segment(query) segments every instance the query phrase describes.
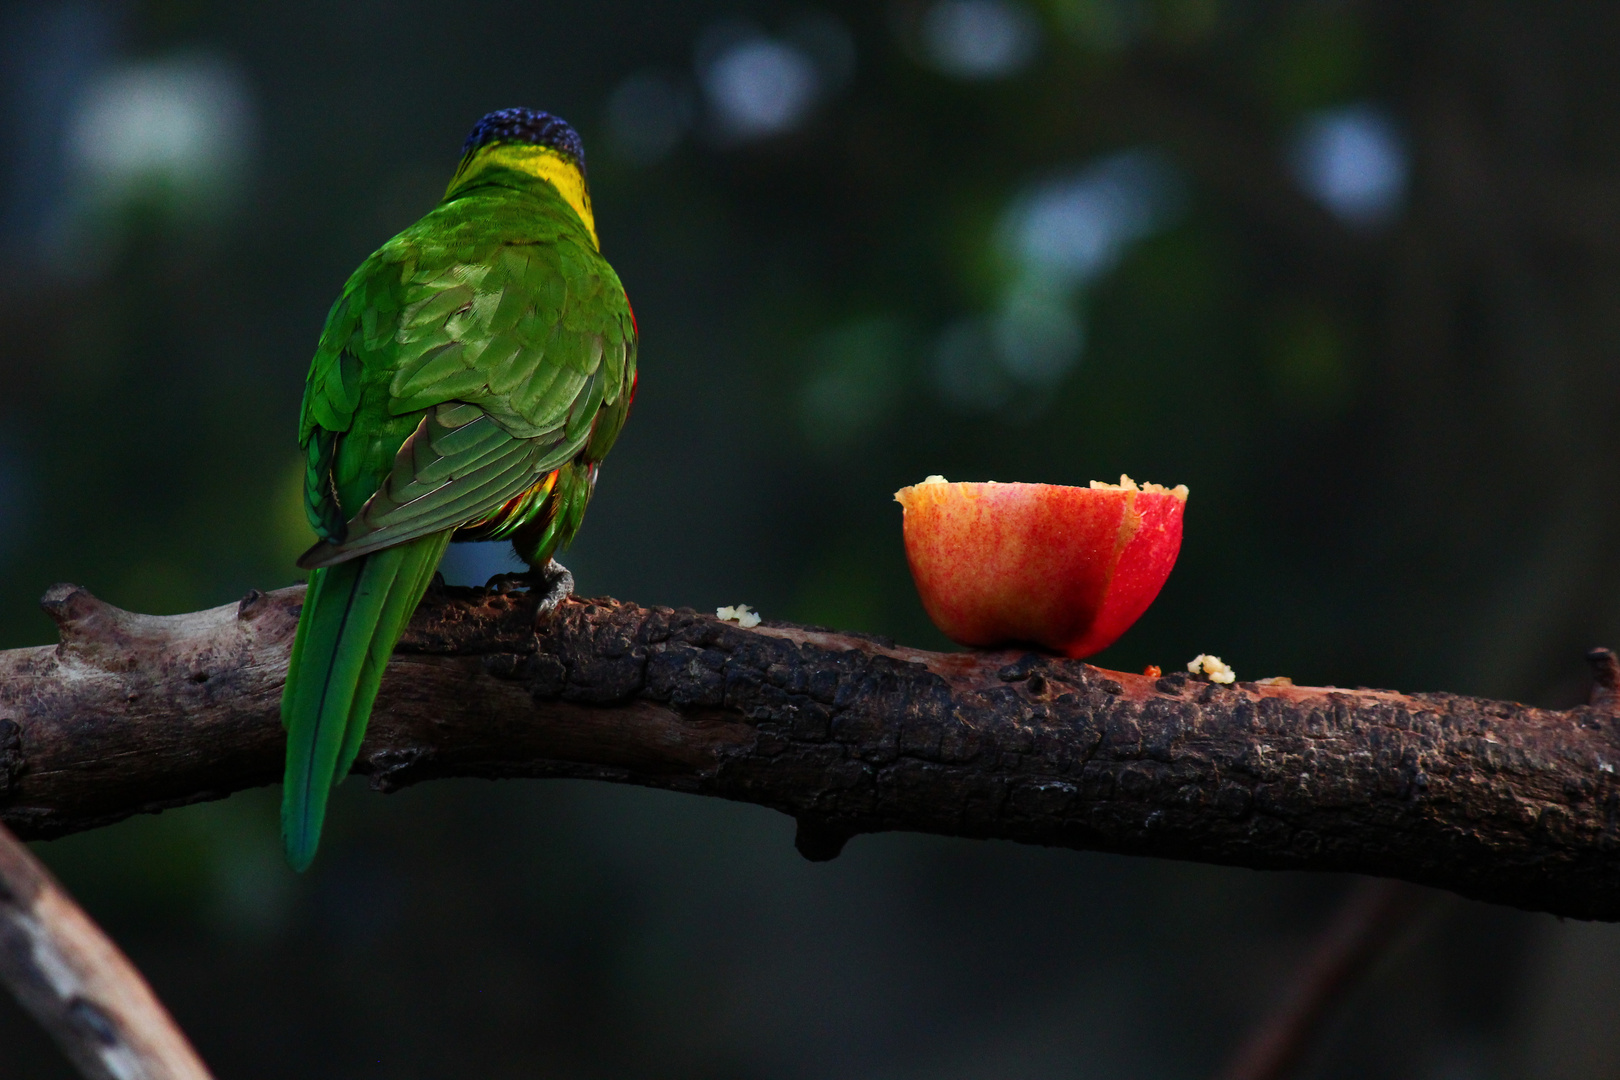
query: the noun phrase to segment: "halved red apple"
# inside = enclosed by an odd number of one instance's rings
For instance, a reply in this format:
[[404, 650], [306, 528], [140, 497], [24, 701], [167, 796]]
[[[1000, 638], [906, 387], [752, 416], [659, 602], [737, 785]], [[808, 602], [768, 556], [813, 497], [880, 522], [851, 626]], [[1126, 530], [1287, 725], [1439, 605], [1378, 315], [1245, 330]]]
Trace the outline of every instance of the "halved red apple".
[[1149, 607], [1162, 588], [1179, 553], [1187, 488], [1135, 483], [1125, 475], [1117, 485], [1093, 482], [1089, 488], [1019, 483], [952, 483], [935, 476], [895, 493], [904, 510], [903, 529], [908, 562], [925, 609], [936, 625], [957, 643], [979, 647], [1031, 642], [1076, 659], [1091, 655], [1113, 643]]

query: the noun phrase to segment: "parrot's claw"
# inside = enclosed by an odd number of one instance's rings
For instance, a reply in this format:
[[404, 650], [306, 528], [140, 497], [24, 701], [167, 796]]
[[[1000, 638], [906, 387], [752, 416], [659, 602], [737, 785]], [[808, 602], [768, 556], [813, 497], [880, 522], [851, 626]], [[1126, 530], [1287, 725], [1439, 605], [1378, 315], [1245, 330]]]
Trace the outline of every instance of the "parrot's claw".
[[485, 585], [487, 591], [501, 594], [530, 589], [534, 583], [534, 578], [528, 572], [510, 572], [496, 575], [489, 578]]
[[538, 627], [548, 621], [563, 601], [573, 594], [575, 585], [573, 574], [557, 560], [551, 559], [544, 567], [533, 571], [530, 577], [533, 592], [539, 596], [533, 624]]

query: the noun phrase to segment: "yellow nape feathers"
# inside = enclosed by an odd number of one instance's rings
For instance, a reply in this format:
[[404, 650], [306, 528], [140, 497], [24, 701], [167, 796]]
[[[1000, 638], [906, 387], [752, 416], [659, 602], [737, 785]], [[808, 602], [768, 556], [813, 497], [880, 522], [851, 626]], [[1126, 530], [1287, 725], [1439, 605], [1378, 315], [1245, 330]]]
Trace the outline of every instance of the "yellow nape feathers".
[[588, 190], [584, 176], [577, 164], [557, 150], [547, 146], [507, 143], [496, 143], [479, 149], [463, 162], [446, 190], [453, 190], [488, 168], [496, 166], [509, 168], [549, 182], [575, 211], [591, 236], [594, 245], [600, 249]]

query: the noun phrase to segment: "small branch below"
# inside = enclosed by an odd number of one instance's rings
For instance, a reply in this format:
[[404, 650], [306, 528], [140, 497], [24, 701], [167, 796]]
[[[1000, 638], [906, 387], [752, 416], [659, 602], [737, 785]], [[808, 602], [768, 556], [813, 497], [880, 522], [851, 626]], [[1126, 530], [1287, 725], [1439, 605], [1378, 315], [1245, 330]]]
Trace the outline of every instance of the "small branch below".
[[52, 1035], [83, 1076], [91, 1080], [209, 1080], [209, 1072], [137, 970], [11, 832], [0, 825], [0, 977], [22, 1005]]
[[[1609, 689], [1613, 659], [1599, 666], [1595, 703], [1560, 712], [1452, 695], [1251, 683], [1222, 686], [1178, 672], [1154, 678], [1021, 651], [932, 653], [866, 637], [771, 621], [749, 629], [694, 612], [606, 600], [569, 599], [536, 631], [529, 594], [455, 588], [430, 590], [391, 660], [356, 769], [384, 792], [436, 777], [579, 777], [756, 802], [796, 818], [799, 849], [810, 859], [834, 858], [850, 838], [869, 831], [907, 830], [1266, 868], [1340, 871], [1406, 879], [1471, 897], [1582, 918], [1620, 920], [1620, 725]], [[278, 704], [303, 589], [251, 594], [236, 605], [167, 618], [125, 613], [72, 586], [55, 587], [44, 600], [61, 633], [60, 645], [0, 652], [0, 818], [26, 838], [51, 837], [280, 780], [284, 743]]]
[[1444, 895], [1392, 881], [1375, 879], [1359, 882], [1351, 891], [1275, 1008], [1251, 1036], [1220, 1075], [1221, 1080], [1285, 1080], [1296, 1073], [1304, 1058], [1318, 1042], [1325, 1024], [1377, 964], [1421, 917], [1433, 909]]

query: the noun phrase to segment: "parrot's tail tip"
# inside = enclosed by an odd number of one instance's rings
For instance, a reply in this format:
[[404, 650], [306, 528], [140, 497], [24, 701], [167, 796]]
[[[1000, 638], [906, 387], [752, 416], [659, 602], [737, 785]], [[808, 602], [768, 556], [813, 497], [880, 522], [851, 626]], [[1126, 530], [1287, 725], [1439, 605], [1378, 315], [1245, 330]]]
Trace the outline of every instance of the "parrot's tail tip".
[[315, 853], [314, 849], [301, 849], [289, 843], [284, 846], [285, 854], [288, 864], [293, 871], [299, 873], [305, 872], [312, 863]]
[[300, 828], [295, 822], [290, 827], [285, 823], [282, 831], [283, 849], [286, 860], [291, 869], [299, 874], [305, 872], [312, 863], [317, 852], [319, 841], [319, 831], [312, 832], [306, 828]]

